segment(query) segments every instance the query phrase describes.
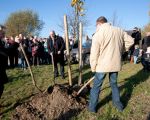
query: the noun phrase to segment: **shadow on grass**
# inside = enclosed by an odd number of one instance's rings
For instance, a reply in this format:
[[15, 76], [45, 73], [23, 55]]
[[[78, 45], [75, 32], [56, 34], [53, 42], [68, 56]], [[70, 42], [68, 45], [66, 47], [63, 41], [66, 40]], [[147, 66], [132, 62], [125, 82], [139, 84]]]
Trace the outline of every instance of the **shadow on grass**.
[[[89, 71], [85, 73], [83, 72], [87, 70], [91, 68], [90, 67], [89, 65], [85, 65], [84, 67], [83, 65], [82, 72], [82, 84], [87, 81], [92, 77], [93, 77], [93, 73], [89, 70]], [[72, 79], [73, 83], [74, 84], [78, 84], [79, 74], [79, 69], [77, 68], [73, 70], [72, 73], [72, 74], [76, 73], [77, 75]]]
[[8, 83], [11, 82], [12, 82], [15, 80], [25, 79], [23, 78], [28, 77], [31, 75], [28, 73], [26, 74], [18, 74], [17, 76], [17, 74], [14, 76], [8, 76]]
[[126, 107], [132, 95], [132, 93], [135, 87], [148, 79], [150, 75], [150, 73], [146, 72], [142, 70], [139, 71], [134, 75], [130, 77], [125, 79], [127, 81], [124, 85], [120, 86], [121, 91], [122, 90], [125, 89], [121, 97], [122, 102], [123, 102], [125, 107]]
[[[71, 70], [72, 73], [79, 73], [79, 64], [77, 67]], [[90, 65], [85, 65], [82, 67], [82, 71], [87, 71], [85, 70], [90, 69]]]
[[8, 104], [3, 106], [3, 107], [7, 107], [7, 109], [0, 113], [0, 116], [3, 115], [3, 114], [13, 110], [18, 106], [22, 104], [22, 103], [30, 98], [36, 94], [32, 94], [28, 96], [20, 100], [19, 100], [12, 104]]
[[[89, 72], [82, 74], [82, 85], [85, 81], [86, 83], [92, 76], [93, 75], [91, 71], [90, 70]], [[72, 79], [73, 83], [74, 84], [78, 84], [78, 80], [79, 78], [80, 77], [76, 76]]]
[[[145, 72], [142, 70], [138, 71], [135, 75], [130, 76], [132, 77], [126, 78], [125, 79], [125, 83], [119, 87], [120, 91], [124, 90], [123, 94], [121, 96], [121, 100], [123, 103], [124, 107], [125, 107], [127, 106], [130, 99], [132, 95], [132, 93], [135, 87], [148, 79], [150, 75], [150, 73], [146, 72]], [[111, 93], [102, 100], [100, 102], [98, 105], [97, 109], [98, 107], [98, 109], [107, 103], [111, 100], [111, 97], [112, 93]], [[101, 91], [105, 89], [110, 87], [111, 86], [107, 86], [107, 87], [101, 90]]]
[[71, 109], [65, 113], [60, 115], [58, 118], [54, 119], [55, 120], [69, 120], [73, 117], [77, 116], [82, 110], [80, 109]]
[[150, 120], [150, 112], [149, 114], [146, 120]]

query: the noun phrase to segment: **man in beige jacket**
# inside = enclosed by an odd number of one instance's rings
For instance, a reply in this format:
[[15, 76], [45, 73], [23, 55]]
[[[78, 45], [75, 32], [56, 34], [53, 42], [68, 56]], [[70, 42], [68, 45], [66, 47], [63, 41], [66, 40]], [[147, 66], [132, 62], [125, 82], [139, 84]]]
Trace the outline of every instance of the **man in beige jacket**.
[[128, 51], [130, 47], [134, 44], [134, 39], [121, 29], [117, 27], [111, 26], [111, 24], [107, 23], [107, 19], [106, 18], [102, 16], [97, 19], [96, 24], [97, 25], [96, 32], [93, 37], [92, 40], [92, 44], [90, 58], [90, 63], [92, 72], [96, 72], [94, 81], [93, 86], [90, 92], [89, 111], [94, 112], [96, 112], [96, 108], [98, 101], [99, 96], [101, 87], [104, 79], [106, 75], [106, 73], [109, 73], [109, 79], [112, 91], [112, 96], [113, 104], [119, 111], [123, 111], [123, 106], [120, 100], [119, 90], [117, 85], [117, 81], [118, 71], [122, 70], [121, 69], [121, 57], [124, 50]]

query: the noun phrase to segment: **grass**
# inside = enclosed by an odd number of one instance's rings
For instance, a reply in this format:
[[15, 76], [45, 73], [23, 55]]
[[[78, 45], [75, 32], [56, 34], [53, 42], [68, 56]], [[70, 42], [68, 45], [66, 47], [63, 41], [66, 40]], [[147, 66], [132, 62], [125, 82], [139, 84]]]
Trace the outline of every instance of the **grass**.
[[[76, 120], [146, 120], [150, 119], [150, 84], [150, 74], [147, 72], [143, 72], [142, 70], [142, 66], [139, 64], [135, 65], [133, 64], [127, 63], [123, 65], [123, 68], [121, 72], [119, 72], [118, 83], [120, 89], [121, 99], [121, 100], [125, 106], [125, 110], [121, 113], [116, 110], [112, 105], [111, 94], [111, 89], [110, 89], [108, 77], [105, 79], [100, 96], [100, 102], [98, 106], [98, 113], [94, 114], [88, 112], [86, 109], [76, 116], [75, 116], [71, 119]], [[16, 106], [29, 99], [30, 97], [39, 92], [33, 85], [32, 82], [29, 71], [28, 70], [24, 71], [18, 68], [14, 68], [16, 69], [11, 69], [7, 70], [9, 81], [6, 85], [5, 83], [5, 88], [4, 92], [0, 101], [3, 106], [0, 110], [1, 113], [0, 118], [3, 120], [9, 120]], [[53, 77], [52, 66], [50, 65], [40, 65], [42, 66], [34, 67], [32, 68], [37, 84], [37, 85], [40, 89], [45, 90], [48, 86], [53, 85]], [[83, 82], [86, 82], [92, 75], [89, 66], [85, 66], [83, 69]], [[78, 64], [72, 65], [72, 76], [73, 82], [77, 82], [78, 78], [78, 65], [76, 65]], [[56, 83], [61, 84], [68, 84], [67, 71], [67, 65], [65, 68], [66, 74], [65, 72], [66, 77], [63, 81], [60, 77], [56, 79]]]

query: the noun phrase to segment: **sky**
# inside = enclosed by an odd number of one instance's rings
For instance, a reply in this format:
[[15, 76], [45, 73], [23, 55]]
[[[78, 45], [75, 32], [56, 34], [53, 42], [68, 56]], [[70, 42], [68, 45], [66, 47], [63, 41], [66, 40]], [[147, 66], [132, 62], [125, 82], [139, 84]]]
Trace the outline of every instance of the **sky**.
[[[117, 17], [117, 22], [120, 27], [126, 30], [130, 30], [134, 28], [135, 27], [143, 28], [146, 24], [150, 22], [150, 18], [148, 15], [148, 11], [150, 11], [150, 0], [85, 0], [85, 5], [84, 5], [86, 16], [87, 21], [88, 19], [89, 25], [89, 26], [85, 28], [82, 29], [86, 29], [86, 33], [90, 36], [95, 32], [96, 26], [95, 28], [96, 23], [95, 22], [97, 18], [101, 16], [105, 16], [108, 20], [110, 23], [112, 20], [115, 13]], [[1, 0], [0, 3], [0, 24], [4, 24], [10, 14], [19, 10], [25, 10], [30, 9], [39, 14], [39, 18], [45, 23], [43, 28], [39, 35], [42, 37], [48, 37], [51, 30], [55, 30], [56, 33], [60, 35], [64, 34], [59, 26], [63, 21], [63, 16], [66, 14], [70, 14], [73, 9], [70, 4], [72, 0]]]

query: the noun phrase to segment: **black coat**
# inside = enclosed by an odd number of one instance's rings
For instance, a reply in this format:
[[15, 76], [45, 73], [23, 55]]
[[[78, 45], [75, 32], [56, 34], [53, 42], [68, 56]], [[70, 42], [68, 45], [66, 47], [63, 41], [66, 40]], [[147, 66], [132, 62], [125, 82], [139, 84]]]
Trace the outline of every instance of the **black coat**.
[[54, 44], [53, 45], [53, 41], [50, 36], [47, 42], [47, 45], [49, 53], [51, 53], [51, 52], [55, 55], [57, 55], [59, 50], [60, 52], [61, 50], [61, 55], [64, 55], [65, 45], [63, 38], [59, 36], [55, 36], [54, 40]]
[[143, 38], [142, 43], [142, 47], [145, 52], [146, 52], [148, 46], [149, 48], [150, 46], [150, 36], [147, 36]]
[[141, 34], [138, 30], [137, 32], [133, 32], [132, 35], [132, 36], [134, 39], [134, 45], [140, 44], [139, 43], [139, 42], [141, 39]]
[[4, 45], [0, 39], [0, 84], [3, 84], [7, 82], [8, 80], [6, 73], [6, 69], [8, 60], [8, 57], [6, 53], [6, 48], [5, 50]]

